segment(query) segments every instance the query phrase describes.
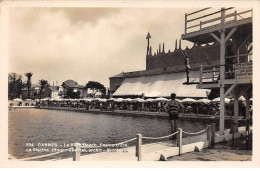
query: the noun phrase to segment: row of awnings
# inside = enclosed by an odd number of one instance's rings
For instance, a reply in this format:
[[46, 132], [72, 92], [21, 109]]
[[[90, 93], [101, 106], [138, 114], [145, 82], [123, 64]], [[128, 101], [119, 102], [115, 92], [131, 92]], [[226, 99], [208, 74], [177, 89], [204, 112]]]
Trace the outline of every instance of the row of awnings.
[[[186, 74], [185, 72], [182, 72], [178, 73], [174, 73], [157, 75], [149, 76], [142, 76], [129, 78], [125, 78], [121, 85], [116, 91], [113, 95], [114, 96], [142, 96], [143, 92], [145, 97], [169, 97], [171, 93], [176, 93], [177, 98], [178, 97], [190, 97], [205, 98], [210, 91], [209, 89], [197, 89], [196, 86], [198, 84], [182, 84], [186, 82]], [[191, 71], [189, 74], [189, 82], [192, 83], [198, 83], [199, 81], [199, 77], [200, 71]]]

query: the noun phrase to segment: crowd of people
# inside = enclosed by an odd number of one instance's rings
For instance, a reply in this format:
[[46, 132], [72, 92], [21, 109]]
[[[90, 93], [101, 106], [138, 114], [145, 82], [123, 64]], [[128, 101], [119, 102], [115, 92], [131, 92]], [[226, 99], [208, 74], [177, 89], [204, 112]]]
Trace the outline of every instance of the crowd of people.
[[[133, 111], [157, 112], [161, 113], [165, 111], [164, 107], [168, 99], [159, 98], [157, 99], [146, 99], [146, 100], [138, 98], [134, 99], [123, 99], [119, 98], [103, 99], [98, 98], [96, 99], [60, 99], [58, 100], [44, 99], [25, 102], [24, 103], [20, 102], [16, 105], [22, 105], [26, 106], [31, 105], [42, 107], [48, 107], [71, 108], [78, 108], [86, 110], [91, 110], [112, 111], [118, 110]], [[176, 99], [184, 106], [179, 109], [179, 113], [190, 114], [219, 115], [219, 101], [207, 101], [207, 103], [196, 100], [190, 101], [180, 100]], [[234, 112], [233, 109], [233, 102], [231, 99], [226, 105], [226, 110], [225, 114], [228, 116], [232, 116]], [[243, 101], [239, 101], [239, 106], [240, 116], [245, 116], [245, 104]], [[14, 105], [13, 103], [9, 106]]]

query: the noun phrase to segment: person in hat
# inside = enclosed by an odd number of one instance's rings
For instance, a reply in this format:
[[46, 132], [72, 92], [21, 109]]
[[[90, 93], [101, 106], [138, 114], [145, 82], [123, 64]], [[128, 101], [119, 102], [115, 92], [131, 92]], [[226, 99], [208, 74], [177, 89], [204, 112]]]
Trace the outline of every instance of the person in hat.
[[[173, 133], [177, 131], [177, 121], [179, 118], [179, 112], [178, 112], [180, 107], [185, 107], [178, 101], [176, 101], [176, 95], [177, 94], [173, 93], [171, 95], [171, 101], [167, 102], [164, 107], [164, 109], [169, 115], [169, 119], [171, 127], [171, 132]], [[176, 134], [170, 139], [172, 140], [176, 139]]]

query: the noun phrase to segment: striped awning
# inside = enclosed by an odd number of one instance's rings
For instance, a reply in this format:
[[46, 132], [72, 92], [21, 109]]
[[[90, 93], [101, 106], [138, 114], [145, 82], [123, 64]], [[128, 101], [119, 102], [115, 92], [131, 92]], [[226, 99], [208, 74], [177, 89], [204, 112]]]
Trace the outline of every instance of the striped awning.
[[[125, 78], [121, 85], [116, 91], [113, 95], [114, 96], [129, 96], [134, 95], [141, 96], [143, 92], [146, 97], [169, 97], [171, 93], [176, 93], [177, 98], [178, 97], [196, 97], [200, 98], [207, 97], [207, 92], [211, 91], [207, 89], [197, 89], [196, 86], [198, 84], [182, 84], [186, 82], [186, 74], [185, 72], [181, 72], [179, 73], [163, 74], [159, 75], [147, 76], [134, 77], [130, 78]], [[199, 82], [199, 71], [191, 71], [189, 75], [190, 79], [190, 83]]]

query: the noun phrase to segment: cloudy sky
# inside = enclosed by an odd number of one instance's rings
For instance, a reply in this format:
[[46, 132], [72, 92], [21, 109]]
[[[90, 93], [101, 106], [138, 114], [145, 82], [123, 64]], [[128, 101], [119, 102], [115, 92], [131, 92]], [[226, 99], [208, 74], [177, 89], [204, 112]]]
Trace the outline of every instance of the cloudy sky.
[[[184, 14], [198, 9], [166, 8], [159, 8], [155, 9], [147, 8], [30, 8], [11, 8], [9, 16], [9, 72], [15, 72], [23, 75], [27, 72], [33, 72], [32, 82], [36, 83], [41, 79], [47, 79], [51, 83], [58, 81], [59, 84], [68, 79], [72, 79], [84, 85], [89, 81], [99, 81], [107, 87], [109, 87], [109, 77], [122, 72], [145, 70], [146, 52], [147, 40], [145, 39], [148, 31], [150, 32], [152, 38], [150, 41], [154, 53], [158, 47], [159, 43], [165, 42], [165, 49], [173, 51], [175, 46], [175, 40], [180, 38], [184, 30]], [[183, 49], [186, 45], [190, 47], [193, 44], [187, 44], [183, 40], [182, 45]]]

